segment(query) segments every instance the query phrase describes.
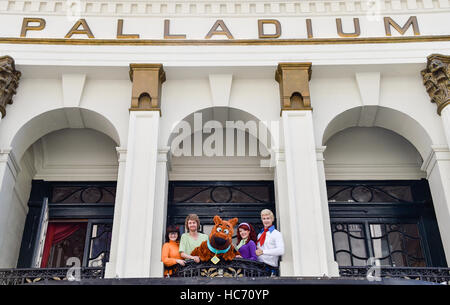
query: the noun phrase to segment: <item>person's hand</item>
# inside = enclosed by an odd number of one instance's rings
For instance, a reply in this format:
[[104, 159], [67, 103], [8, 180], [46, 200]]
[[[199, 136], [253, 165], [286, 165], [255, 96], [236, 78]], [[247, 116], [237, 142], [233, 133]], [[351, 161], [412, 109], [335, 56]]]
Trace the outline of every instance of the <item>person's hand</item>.
[[263, 254], [263, 250], [260, 248], [258, 248], [255, 252], [256, 255], [259, 256]]
[[237, 255], [234, 257], [238, 258], [242, 258], [242, 256], [241, 255]]
[[192, 259], [197, 263], [201, 262], [200, 261], [200, 260], [199, 256], [192, 256]]
[[185, 261], [180, 259], [178, 259], [176, 260], [177, 264], [178, 264], [182, 266], [185, 266]]

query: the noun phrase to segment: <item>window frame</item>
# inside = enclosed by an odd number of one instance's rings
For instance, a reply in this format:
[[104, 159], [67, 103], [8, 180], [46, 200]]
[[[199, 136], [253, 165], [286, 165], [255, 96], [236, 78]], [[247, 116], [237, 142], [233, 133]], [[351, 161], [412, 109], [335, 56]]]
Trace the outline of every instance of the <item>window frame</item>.
[[[329, 201], [330, 225], [338, 223], [356, 224], [357, 223], [363, 224], [366, 238], [365, 241], [368, 257], [373, 256], [372, 241], [370, 237], [370, 224], [393, 223], [416, 223], [419, 231], [419, 236], [424, 257], [427, 267], [447, 267], [447, 265], [434, 210], [428, 183], [425, 179], [420, 180], [400, 180], [360, 181], [356, 180], [348, 181], [327, 181], [327, 186], [355, 186], [362, 185], [385, 186], [392, 186], [403, 185], [411, 187], [413, 202], [371, 202], [367, 203], [363, 202], [335, 202]], [[332, 236], [334, 257], [336, 261], [336, 253], [333, 233]]]

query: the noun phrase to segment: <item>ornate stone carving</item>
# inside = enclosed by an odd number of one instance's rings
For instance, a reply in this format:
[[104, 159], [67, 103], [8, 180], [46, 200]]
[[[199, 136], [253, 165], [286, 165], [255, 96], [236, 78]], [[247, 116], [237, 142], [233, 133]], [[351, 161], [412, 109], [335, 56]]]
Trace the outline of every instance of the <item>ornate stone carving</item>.
[[132, 90], [131, 111], [159, 111], [161, 114], [161, 90], [162, 84], [166, 79], [162, 64], [130, 64], [130, 78], [133, 83]]
[[12, 98], [15, 93], [19, 83], [21, 72], [15, 70], [15, 66], [14, 59], [9, 56], [2, 56], [0, 59], [0, 111], [3, 118], [6, 114], [6, 104], [12, 104]]
[[445, 106], [450, 105], [450, 56], [448, 56], [437, 54], [433, 54], [427, 57], [427, 68], [421, 71], [423, 82], [429, 95], [431, 99], [431, 102], [436, 103], [437, 107], [437, 113], [440, 115]]
[[309, 87], [309, 81], [311, 77], [311, 63], [279, 63], [275, 76], [276, 81], [279, 82], [281, 107], [281, 112], [284, 110], [312, 110], [311, 105]]

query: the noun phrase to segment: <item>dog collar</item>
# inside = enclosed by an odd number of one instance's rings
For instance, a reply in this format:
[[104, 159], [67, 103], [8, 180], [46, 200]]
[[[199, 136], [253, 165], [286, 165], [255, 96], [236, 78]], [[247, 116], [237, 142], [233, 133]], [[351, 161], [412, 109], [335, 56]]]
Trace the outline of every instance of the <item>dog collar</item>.
[[226, 249], [220, 250], [218, 250], [211, 246], [208, 238], [207, 241], [207, 245], [209, 250], [217, 255], [218, 254], [226, 253], [230, 248], [231, 247], [231, 243]]

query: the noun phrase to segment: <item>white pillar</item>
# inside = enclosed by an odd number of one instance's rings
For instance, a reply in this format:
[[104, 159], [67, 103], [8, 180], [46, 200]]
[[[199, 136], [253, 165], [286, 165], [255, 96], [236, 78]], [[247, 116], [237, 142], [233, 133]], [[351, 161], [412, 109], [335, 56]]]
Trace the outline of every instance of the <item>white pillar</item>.
[[444, 107], [441, 113], [442, 122], [444, 127], [444, 131], [446, 136], [447, 142], [448, 147], [450, 147], [450, 105], [449, 105], [445, 107]]
[[294, 269], [293, 242], [290, 221], [289, 201], [287, 187], [287, 177], [285, 155], [284, 150], [280, 149], [273, 150], [275, 162], [274, 183], [277, 213], [280, 225], [280, 232], [282, 232], [285, 248], [285, 252], [280, 263], [280, 276], [295, 276]]
[[326, 185], [326, 180], [324, 162], [324, 156], [323, 154], [327, 146], [320, 146], [316, 149], [319, 181], [321, 196], [322, 214], [323, 220], [326, 251], [328, 272], [327, 276], [332, 277], [339, 276], [339, 267], [337, 263], [334, 258], [334, 253], [332, 236], [331, 229], [331, 224], [329, 210], [328, 199], [328, 195]]
[[120, 230], [120, 226], [123, 207], [122, 202], [123, 196], [123, 192], [125, 176], [126, 158], [127, 152], [126, 148], [121, 147], [117, 147], [116, 149], [118, 156], [118, 174], [116, 190], [116, 194], [114, 212], [114, 216], [112, 232], [112, 237], [110, 249], [110, 253], [109, 262], [106, 263], [105, 270], [105, 278], [112, 278], [116, 277], [116, 272], [118, 248], [118, 243]]
[[432, 146], [432, 150], [428, 158], [424, 162], [422, 166], [422, 170], [426, 171], [434, 206], [436, 216], [445, 254], [448, 266], [450, 263], [450, 151], [448, 146]]
[[17, 239], [11, 231], [14, 231], [11, 227], [16, 225], [14, 215], [16, 215], [14, 209], [22, 208], [19, 202], [14, 201], [14, 189], [16, 182], [17, 176], [20, 170], [19, 166], [11, 149], [0, 149], [0, 231], [0, 268], [15, 268], [17, 263], [18, 256], [14, 248], [17, 248]]
[[117, 240], [115, 260], [115, 277], [126, 278], [150, 277], [150, 273], [153, 239], [152, 231], [154, 226], [155, 200], [157, 181], [157, 166], [159, 123], [160, 117], [159, 111], [130, 111], [130, 117], [126, 161], [124, 183], [121, 203], [116, 203], [120, 209], [119, 229], [115, 231]]
[[329, 222], [324, 224], [324, 213], [329, 213], [323, 207], [320, 183], [319, 178], [313, 127], [312, 114], [310, 110], [291, 110], [282, 112], [282, 123], [286, 161], [287, 191], [287, 203], [279, 203], [288, 205], [290, 226], [290, 233], [292, 240], [293, 272], [294, 276], [321, 276], [334, 274], [329, 268], [327, 250], [332, 246], [326, 244], [331, 241], [326, 236], [325, 226], [330, 226]]
[[164, 271], [163, 264], [161, 260], [161, 252], [164, 241], [164, 235], [166, 226], [168, 191], [168, 179], [170, 146], [159, 150], [158, 149], [158, 154], [156, 174], [156, 189], [154, 211], [154, 218], [153, 229], [151, 262], [150, 273], [150, 277], [164, 277]]

